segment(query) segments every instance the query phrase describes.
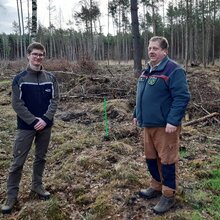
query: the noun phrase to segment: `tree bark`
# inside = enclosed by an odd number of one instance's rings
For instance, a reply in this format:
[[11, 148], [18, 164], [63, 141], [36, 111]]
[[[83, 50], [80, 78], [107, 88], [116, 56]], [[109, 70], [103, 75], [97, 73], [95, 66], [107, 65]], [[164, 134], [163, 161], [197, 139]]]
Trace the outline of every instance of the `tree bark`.
[[20, 11], [19, 4], [18, 0], [17, 1], [17, 11], [18, 15], [19, 29], [19, 33], [20, 47], [20, 57], [23, 57], [23, 46], [22, 37], [21, 26]]
[[188, 1], [190, 0], [186, 0], [186, 24], [185, 29], [186, 27], [185, 36], [185, 68], [187, 72], [188, 62], [188, 41], [189, 43], [188, 37], [188, 33], [189, 27], [188, 23], [189, 19], [188, 20], [189, 16], [189, 3]]
[[31, 38], [32, 42], [36, 41], [37, 27], [37, 0], [32, 0], [32, 25], [31, 34]]
[[22, 54], [23, 52], [22, 57], [26, 56], [25, 55], [26, 47], [25, 43], [26, 43], [25, 33], [24, 28], [24, 22], [23, 11], [22, 0], [20, 0], [21, 15], [22, 30], [22, 37], [23, 47]]
[[132, 27], [133, 45], [134, 64], [134, 68], [135, 76], [137, 76], [140, 74], [142, 67], [141, 61], [142, 53], [140, 39], [139, 27], [138, 14], [137, 0], [131, 0], [131, 13]]

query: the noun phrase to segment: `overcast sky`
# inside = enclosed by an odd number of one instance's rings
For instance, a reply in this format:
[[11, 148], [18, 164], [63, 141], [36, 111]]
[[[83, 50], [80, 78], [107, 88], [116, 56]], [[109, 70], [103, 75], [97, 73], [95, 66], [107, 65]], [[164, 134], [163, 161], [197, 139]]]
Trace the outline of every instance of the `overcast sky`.
[[[57, 17], [61, 17], [62, 21], [62, 28], [65, 28], [68, 20], [72, 20], [72, 16], [73, 12], [80, 11], [81, 6], [80, 5], [79, 0], [51, 0], [57, 11], [53, 12], [53, 17], [52, 23], [58, 28], [59, 23]], [[17, 5], [16, 0], [0, 0], [0, 33], [4, 33], [8, 34], [13, 32], [12, 24], [14, 20], [18, 23]], [[37, 0], [37, 4], [38, 10], [37, 12], [38, 22], [47, 27], [49, 26], [49, 22], [48, 19], [49, 15], [48, 9], [49, 1], [47, 0]], [[107, 33], [107, 8], [108, 0], [97, 0], [98, 4], [100, 7], [102, 16], [100, 20], [101, 20], [101, 24], [103, 27], [103, 31], [106, 35]], [[27, 16], [27, 0], [22, 0], [23, 9], [24, 17], [25, 19]], [[110, 25], [112, 25], [112, 21], [110, 21]], [[110, 33], [112, 29], [112, 27], [111, 26], [110, 29]], [[30, 6], [30, 14], [31, 12], [31, 5]]]

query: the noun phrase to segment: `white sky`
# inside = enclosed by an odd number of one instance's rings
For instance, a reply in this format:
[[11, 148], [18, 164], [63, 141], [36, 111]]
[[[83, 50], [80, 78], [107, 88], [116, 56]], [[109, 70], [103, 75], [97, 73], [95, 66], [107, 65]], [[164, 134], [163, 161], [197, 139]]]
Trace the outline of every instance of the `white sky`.
[[[78, 0], [50, 0], [57, 10], [52, 13], [52, 24], [57, 28], [59, 28], [59, 23], [57, 18], [60, 17], [62, 18], [62, 28], [65, 28], [69, 19], [75, 23], [72, 17], [72, 15], [75, 11], [79, 12], [81, 8], [80, 1]], [[17, 4], [17, 0], [0, 0], [0, 33], [4, 33], [8, 34], [13, 32], [12, 24], [15, 20], [18, 24]], [[43, 26], [48, 27], [49, 25], [49, 14], [48, 10], [49, 0], [37, 0], [37, 6], [38, 10], [37, 12], [38, 22], [42, 24]], [[107, 8], [108, 0], [96, 0], [98, 4], [101, 11], [101, 15], [100, 19], [104, 34], [107, 34], [108, 30], [107, 25], [108, 27]], [[27, 0], [22, 0], [23, 9], [24, 17], [25, 19], [27, 16]], [[111, 34], [115, 33], [111, 33], [113, 29], [112, 25], [112, 21], [110, 18], [110, 25], [109, 29]], [[31, 0], [29, 0], [30, 4], [30, 17], [31, 15]]]

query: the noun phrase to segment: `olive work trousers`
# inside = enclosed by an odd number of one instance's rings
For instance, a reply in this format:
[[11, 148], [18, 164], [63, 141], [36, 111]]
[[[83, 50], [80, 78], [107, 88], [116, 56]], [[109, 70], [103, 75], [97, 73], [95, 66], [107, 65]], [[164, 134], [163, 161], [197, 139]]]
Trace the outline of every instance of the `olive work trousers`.
[[178, 171], [179, 149], [179, 138], [181, 130], [180, 125], [175, 132], [171, 133], [165, 133], [165, 127], [149, 128], [144, 128], [144, 148], [147, 166], [149, 171], [151, 175], [151, 181], [150, 185], [153, 189], [162, 191], [163, 195], [167, 197], [170, 197], [174, 195], [177, 189], [178, 181]]
[[32, 188], [37, 186], [42, 185], [42, 178], [45, 166], [46, 160], [46, 155], [48, 148], [50, 140], [51, 134], [51, 127], [45, 129], [41, 131], [29, 130], [24, 130], [18, 129], [16, 133], [15, 142], [13, 148], [13, 160], [9, 172], [9, 176], [7, 182], [7, 198], [17, 198], [19, 189], [19, 184], [21, 179], [23, 167], [34, 140], [35, 148], [35, 158], [33, 163], [32, 184]]

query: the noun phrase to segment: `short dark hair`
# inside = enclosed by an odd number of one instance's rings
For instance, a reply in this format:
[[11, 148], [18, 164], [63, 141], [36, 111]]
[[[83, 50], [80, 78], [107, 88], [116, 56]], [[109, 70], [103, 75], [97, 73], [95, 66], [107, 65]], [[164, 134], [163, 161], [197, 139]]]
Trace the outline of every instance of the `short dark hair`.
[[30, 54], [33, 50], [34, 49], [42, 50], [45, 56], [46, 51], [45, 48], [41, 43], [37, 42], [34, 42], [30, 44], [27, 48], [27, 54]]
[[158, 41], [160, 43], [160, 47], [163, 49], [168, 49], [169, 48], [169, 44], [167, 39], [165, 37], [161, 36], [155, 36], [151, 38], [150, 38], [149, 42], [152, 41]]

